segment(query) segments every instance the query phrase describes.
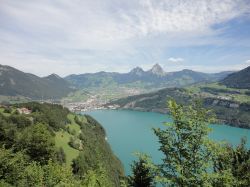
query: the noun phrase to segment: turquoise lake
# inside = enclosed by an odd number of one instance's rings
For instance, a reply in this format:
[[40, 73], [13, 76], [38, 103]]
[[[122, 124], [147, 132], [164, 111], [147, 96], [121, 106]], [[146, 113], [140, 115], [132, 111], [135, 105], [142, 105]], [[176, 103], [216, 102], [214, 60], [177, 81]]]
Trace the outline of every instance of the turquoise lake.
[[[102, 124], [106, 131], [108, 140], [114, 152], [119, 158], [122, 162], [124, 166], [126, 174], [130, 174], [130, 165], [136, 158], [134, 155], [135, 152], [140, 152], [149, 154], [155, 162], [160, 162], [162, 154], [158, 151], [159, 145], [157, 137], [154, 134], [152, 130], [153, 127], [163, 127], [163, 123], [170, 120], [170, 116], [162, 114], [150, 112], [143, 112], [124, 110], [96, 110], [98, 111], [85, 112], [92, 116]], [[246, 146], [250, 147], [250, 130], [232, 127], [224, 125], [211, 125], [213, 130], [210, 134], [210, 137], [214, 140], [223, 140], [235, 145], [239, 144], [241, 137], [246, 136], [248, 141]]]

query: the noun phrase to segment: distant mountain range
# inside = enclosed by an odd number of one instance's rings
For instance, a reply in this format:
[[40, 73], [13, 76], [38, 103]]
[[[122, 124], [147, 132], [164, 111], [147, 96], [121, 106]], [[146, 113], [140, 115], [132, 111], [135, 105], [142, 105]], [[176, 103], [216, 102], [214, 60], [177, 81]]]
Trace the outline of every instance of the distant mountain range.
[[176, 87], [180, 87], [188, 85], [199, 82], [212, 82], [220, 80], [224, 78], [229, 74], [233, 72], [228, 71], [219, 73], [203, 73], [185, 69], [181, 71], [173, 72], [165, 72], [159, 64], [155, 64], [150, 70], [146, 71], [139, 67], [134, 68], [130, 72], [126, 73], [103, 72], [93, 73], [89, 73], [77, 75], [70, 75], [64, 78], [78, 88], [98, 87], [102, 87], [113, 84], [118, 85], [133, 85], [133, 86], [137, 85], [141, 87], [148, 88], [153, 88]]
[[228, 87], [235, 88], [246, 89], [250, 89], [250, 66], [240, 71], [233, 73], [229, 75], [224, 79], [220, 82], [223, 84], [227, 86]]
[[35, 75], [29, 73], [25, 73], [9, 66], [0, 65], [0, 95], [15, 96], [24, 96], [33, 99], [57, 99], [67, 95], [69, 92], [73, 90], [70, 86], [70, 85], [67, 81], [55, 74], [52, 74], [46, 77], [42, 77], [42, 78]]
[[[68, 94], [76, 89], [80, 89], [100, 88], [113, 87], [117, 88], [122, 87], [137, 88], [141, 88], [145, 90], [154, 90], [162, 88], [175, 87], [181, 87], [200, 82], [208, 82], [221, 81], [226, 84], [228, 83], [228, 79], [223, 79], [232, 72], [227, 71], [219, 73], [203, 73], [185, 69], [181, 71], [171, 72], [165, 72], [159, 64], [155, 64], [150, 70], [146, 71], [139, 67], [134, 68], [130, 72], [126, 73], [106, 72], [88, 73], [77, 75], [70, 75], [64, 78], [62, 78], [55, 74], [50, 75], [46, 77], [39, 77], [29, 73], [25, 73], [9, 66], [0, 65], [0, 95], [9, 96], [22, 96], [34, 99], [59, 99], [68, 95]], [[239, 77], [237, 73], [237, 77]]]
[[129, 109], [143, 111], [151, 111], [156, 112], [167, 113], [168, 109], [165, 102], [169, 99], [175, 99], [179, 103], [186, 105], [191, 104], [194, 100], [198, 98], [203, 100], [204, 107], [212, 109], [216, 114], [218, 120], [222, 123], [231, 124], [229, 125], [236, 126], [246, 128], [250, 128], [250, 118], [249, 114], [250, 108], [250, 93], [249, 89], [250, 81], [250, 67], [248, 67], [236, 73], [230, 74], [219, 82], [215, 83], [201, 83], [194, 85], [182, 88], [166, 88], [153, 92], [136, 95], [127, 97], [112, 101], [105, 106], [109, 107], [111, 105], [115, 106], [121, 109]]

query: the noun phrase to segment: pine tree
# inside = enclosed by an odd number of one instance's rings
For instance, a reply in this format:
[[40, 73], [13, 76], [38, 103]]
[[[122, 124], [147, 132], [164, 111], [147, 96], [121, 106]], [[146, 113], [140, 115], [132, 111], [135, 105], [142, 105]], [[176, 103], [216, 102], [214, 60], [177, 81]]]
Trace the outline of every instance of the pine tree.
[[130, 167], [132, 167], [132, 171], [133, 175], [128, 177], [128, 180], [129, 186], [134, 187], [152, 187], [153, 185], [153, 181], [154, 177], [152, 173], [150, 168], [145, 164], [148, 162], [141, 157], [140, 157], [138, 162], [134, 161], [133, 165]]

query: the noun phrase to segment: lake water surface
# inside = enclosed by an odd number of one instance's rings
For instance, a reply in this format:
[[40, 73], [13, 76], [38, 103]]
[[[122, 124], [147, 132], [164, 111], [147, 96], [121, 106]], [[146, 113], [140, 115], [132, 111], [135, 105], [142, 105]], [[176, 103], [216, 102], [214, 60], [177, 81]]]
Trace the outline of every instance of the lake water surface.
[[[153, 127], [163, 127], [163, 122], [170, 121], [170, 117], [167, 115], [157, 113], [149, 112], [143, 112], [124, 110], [98, 110], [96, 111], [87, 112], [102, 124], [106, 131], [108, 140], [114, 152], [119, 158], [122, 162], [125, 168], [126, 174], [130, 174], [130, 165], [136, 158], [133, 153], [138, 152], [146, 153], [152, 156], [152, 157], [155, 162], [159, 162], [162, 155], [160, 151], [158, 151], [159, 145], [157, 137], [154, 134], [152, 130]], [[240, 144], [240, 137], [246, 136], [248, 140], [247, 145], [250, 148], [250, 130], [232, 127], [224, 125], [211, 125], [213, 130], [209, 136], [214, 140], [224, 140], [234, 145]]]

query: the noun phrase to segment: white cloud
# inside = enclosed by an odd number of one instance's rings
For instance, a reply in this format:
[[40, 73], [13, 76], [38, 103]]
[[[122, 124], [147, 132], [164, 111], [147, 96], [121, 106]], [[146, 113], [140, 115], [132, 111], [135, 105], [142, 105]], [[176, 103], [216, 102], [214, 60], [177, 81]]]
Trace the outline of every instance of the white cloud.
[[168, 57], [168, 62], [175, 63], [180, 63], [184, 61], [184, 59], [179, 57], [178, 58], [170, 57], [169, 59]]
[[62, 43], [80, 46], [86, 46], [95, 48], [100, 47], [104, 48], [106, 46], [99, 46], [93, 44], [113, 45], [117, 45], [118, 42], [136, 37], [144, 37], [150, 35], [156, 35], [166, 33], [174, 36], [184, 32], [186, 36], [201, 34], [212, 34], [213, 32], [211, 27], [215, 24], [230, 20], [245, 13], [249, 8], [244, 0], [209, 0], [205, 1], [195, 0], [182, 0], [178, 1], [174, 0], [164, 0], [160, 1], [150, 0], [128, 1], [123, 0], [119, 1], [109, 0], [70, 1], [66, 0], [54, 1], [45, 0], [39, 1], [12, 1], [4, 0], [1, 4], [0, 11], [9, 17], [10, 21], [14, 21], [18, 29], [28, 34], [32, 34], [31, 37], [41, 37], [46, 42], [50, 39], [53, 45], [57, 44], [61, 45]]
[[[85, 0], [81, 1], [57, 0], [52, 1], [48, 0], [33, 1], [27, 0], [20, 1], [18, 0], [1, 0], [0, 13], [0, 62], [16, 65], [16, 67], [26, 67], [27, 71], [38, 72], [32, 64], [48, 64], [57, 73], [64, 75], [76, 71], [78, 71], [80, 66], [83, 72], [102, 70], [110, 66], [127, 67], [126, 63], [130, 62], [129, 67], [132, 66], [132, 59], [136, 59], [139, 64], [145, 60], [146, 56], [151, 60], [158, 60], [156, 56], [163, 51], [165, 47], [178, 46], [203, 45], [218, 42], [217, 34], [224, 31], [216, 29], [212, 26], [225, 22], [243, 15], [248, 12], [250, 6], [246, 0], [178, 0], [163, 0], [159, 1], [153, 0], [140, 0], [136, 1], [120, 0]], [[179, 58], [173, 58], [168, 61], [176, 62], [184, 60]], [[41, 74], [47, 74], [46, 68], [40, 68]], [[69, 67], [65, 69], [61, 67]]]
[[250, 59], [248, 60], [246, 60], [245, 63], [249, 65], [250, 65]]
[[166, 72], [169, 72], [180, 71], [184, 69], [187, 69], [200, 72], [209, 73], [216, 73], [224, 71], [238, 71], [243, 69], [247, 67], [245, 64], [237, 64], [235, 65], [218, 65], [215, 67], [216, 66], [200, 65], [194, 65], [170, 66], [164, 66], [164, 70], [165, 68]]

